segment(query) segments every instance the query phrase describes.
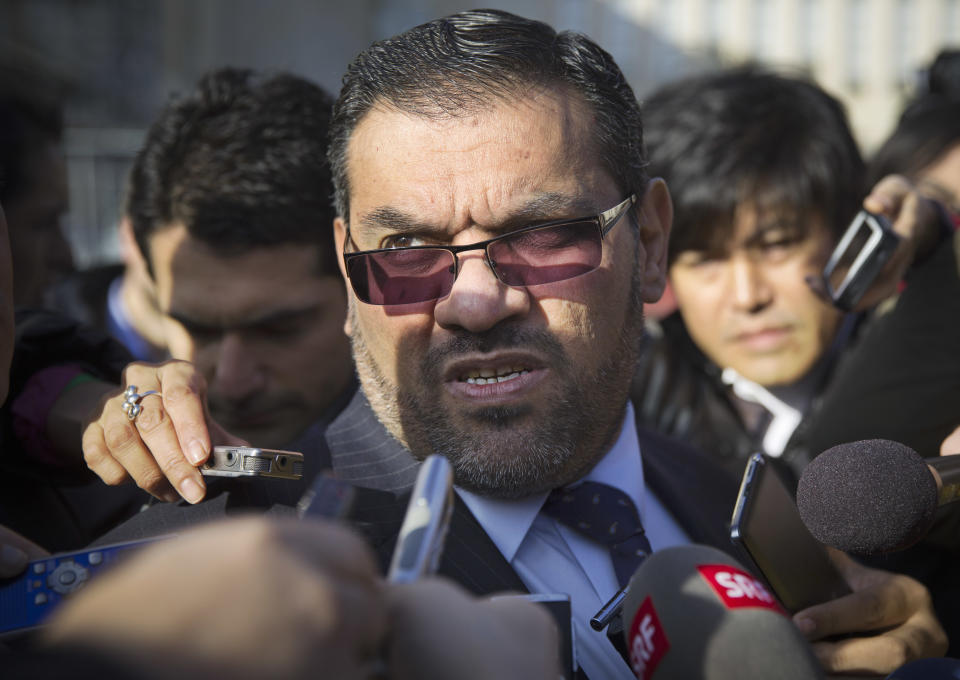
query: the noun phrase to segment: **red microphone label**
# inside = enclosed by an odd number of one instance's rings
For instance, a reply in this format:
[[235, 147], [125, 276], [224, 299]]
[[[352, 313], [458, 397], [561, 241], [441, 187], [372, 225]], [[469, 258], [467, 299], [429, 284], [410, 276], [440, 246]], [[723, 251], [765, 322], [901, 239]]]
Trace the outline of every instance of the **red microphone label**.
[[628, 649], [631, 666], [636, 677], [640, 680], [647, 680], [652, 677], [660, 662], [669, 649], [670, 645], [649, 595], [642, 603], [634, 617], [629, 632], [628, 641]]
[[743, 570], [729, 565], [718, 564], [716, 565], [702, 565], [697, 568], [699, 572], [716, 593], [728, 609], [747, 608], [765, 608], [786, 615], [776, 600], [759, 580]]

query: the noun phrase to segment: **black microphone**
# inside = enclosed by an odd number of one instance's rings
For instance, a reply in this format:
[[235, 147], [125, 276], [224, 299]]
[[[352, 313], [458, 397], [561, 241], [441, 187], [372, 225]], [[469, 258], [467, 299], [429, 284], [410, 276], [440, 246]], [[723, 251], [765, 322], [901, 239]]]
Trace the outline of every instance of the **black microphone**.
[[873, 555], [905, 549], [923, 537], [932, 525], [938, 507], [960, 498], [960, 455], [924, 459], [909, 447], [894, 441], [878, 439], [838, 445], [820, 454], [805, 468], [797, 488], [797, 504], [802, 520], [813, 536], [823, 543], [852, 554]]
[[707, 546], [689, 545], [659, 550], [647, 558], [632, 577], [622, 611], [628, 660], [636, 677], [642, 680], [682, 678], [686, 680], [741, 680], [745, 678], [777, 678], [781, 680], [808, 680], [822, 677], [822, 672], [807, 643], [789, 617], [761, 582], [725, 553]]

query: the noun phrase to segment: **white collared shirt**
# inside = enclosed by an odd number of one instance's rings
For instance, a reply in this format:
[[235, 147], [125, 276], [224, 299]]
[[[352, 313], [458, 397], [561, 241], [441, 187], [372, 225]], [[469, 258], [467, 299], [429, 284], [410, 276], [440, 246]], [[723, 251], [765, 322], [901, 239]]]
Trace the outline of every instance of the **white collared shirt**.
[[[491, 499], [457, 488], [458, 493], [489, 536], [532, 593], [563, 593], [570, 594], [576, 654], [579, 662], [589, 677], [633, 680], [635, 676], [606, 637], [606, 633], [594, 631], [588, 621], [618, 590], [619, 586], [608, 550], [552, 518], [539, 513], [548, 493], [513, 501]], [[635, 503], [653, 549], [690, 543], [689, 539], [666, 508], [645, 485], [632, 404], [628, 403], [620, 435], [611, 449], [583, 479], [608, 484], [628, 494]]]

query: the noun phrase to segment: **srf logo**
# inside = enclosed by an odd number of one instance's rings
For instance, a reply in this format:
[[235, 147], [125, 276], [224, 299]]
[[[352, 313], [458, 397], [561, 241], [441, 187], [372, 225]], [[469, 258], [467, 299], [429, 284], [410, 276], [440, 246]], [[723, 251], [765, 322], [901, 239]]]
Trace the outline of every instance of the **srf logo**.
[[646, 680], [652, 677], [658, 665], [670, 647], [669, 643], [649, 595], [642, 603], [632, 621], [628, 638], [628, 649], [631, 666], [636, 677], [641, 680]]
[[760, 581], [745, 571], [732, 566], [719, 564], [720, 565], [701, 565], [697, 569], [728, 609], [747, 608], [765, 608], [786, 615], [775, 599]]

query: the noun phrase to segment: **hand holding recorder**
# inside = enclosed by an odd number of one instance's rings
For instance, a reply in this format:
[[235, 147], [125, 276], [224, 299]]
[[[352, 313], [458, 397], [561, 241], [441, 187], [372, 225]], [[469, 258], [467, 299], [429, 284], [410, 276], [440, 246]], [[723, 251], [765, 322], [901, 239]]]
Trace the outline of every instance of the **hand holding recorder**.
[[105, 396], [88, 420], [81, 440], [87, 466], [107, 484], [116, 485], [132, 480], [139, 486], [159, 499], [174, 502], [182, 498], [192, 503], [202, 500], [206, 492], [206, 483], [197, 467], [207, 461], [215, 445], [246, 446], [246, 442], [228, 433], [210, 417], [206, 405], [206, 383], [202, 375], [188, 362], [172, 360], [159, 364], [133, 363], [126, 367], [123, 377], [125, 386], [135, 385], [140, 409], [132, 418], [123, 407], [129, 397], [125, 391], [118, 390]]

